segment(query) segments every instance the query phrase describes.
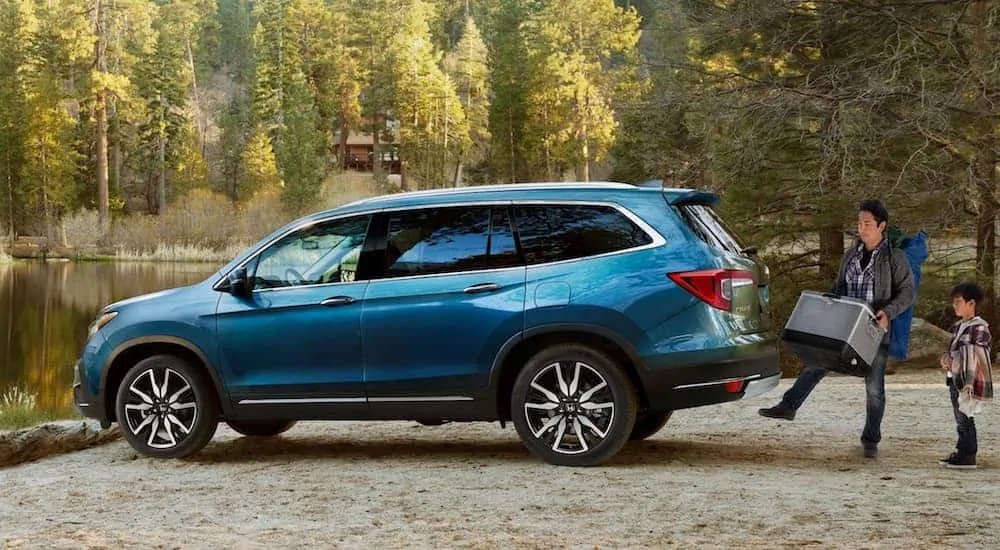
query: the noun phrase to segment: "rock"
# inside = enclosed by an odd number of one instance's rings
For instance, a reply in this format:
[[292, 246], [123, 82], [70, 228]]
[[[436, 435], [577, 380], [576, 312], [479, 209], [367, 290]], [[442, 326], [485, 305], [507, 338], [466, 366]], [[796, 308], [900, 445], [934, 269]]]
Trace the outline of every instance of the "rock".
[[119, 428], [101, 429], [99, 423], [91, 420], [80, 420], [49, 423], [12, 432], [0, 434], [0, 467], [6, 467], [58, 454], [67, 453], [110, 442], [122, 437]]
[[914, 318], [911, 328], [908, 355], [907, 359], [903, 361], [891, 360], [891, 366], [898, 368], [938, 368], [938, 357], [949, 347], [951, 340], [951, 333], [944, 330], [920, 318]]

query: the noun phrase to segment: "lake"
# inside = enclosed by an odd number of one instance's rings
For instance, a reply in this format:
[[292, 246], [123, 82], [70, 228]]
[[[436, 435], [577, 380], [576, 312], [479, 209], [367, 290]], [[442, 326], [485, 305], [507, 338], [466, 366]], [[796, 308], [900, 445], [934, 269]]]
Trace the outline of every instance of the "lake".
[[222, 265], [207, 263], [189, 264], [171, 263], [99, 262], [21, 262], [0, 267], [0, 395], [16, 386], [35, 395], [39, 409], [61, 418], [77, 414], [72, 399], [72, 368], [86, 340], [88, 326], [101, 307], [118, 300], [173, 287], [191, 284], [203, 280]]

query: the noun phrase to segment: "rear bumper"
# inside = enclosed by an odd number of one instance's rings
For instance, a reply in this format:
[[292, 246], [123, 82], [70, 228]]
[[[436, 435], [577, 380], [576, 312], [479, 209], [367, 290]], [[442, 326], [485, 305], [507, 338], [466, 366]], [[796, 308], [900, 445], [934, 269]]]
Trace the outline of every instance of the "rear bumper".
[[72, 386], [74, 403], [77, 410], [85, 417], [96, 419], [105, 424], [108, 420], [103, 400], [100, 395], [91, 395], [87, 389], [88, 385], [80, 360], [73, 365], [74, 372], [73, 387]]
[[722, 403], [760, 396], [774, 389], [780, 383], [781, 374], [776, 346], [773, 350], [720, 362], [661, 368], [656, 371], [647, 371], [643, 378], [649, 408], [655, 410], [674, 410]]

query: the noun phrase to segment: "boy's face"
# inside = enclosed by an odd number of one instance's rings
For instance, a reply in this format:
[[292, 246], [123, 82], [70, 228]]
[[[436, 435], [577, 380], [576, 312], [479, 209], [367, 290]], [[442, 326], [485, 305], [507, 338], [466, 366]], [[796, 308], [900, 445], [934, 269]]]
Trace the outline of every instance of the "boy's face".
[[975, 301], [973, 300], [966, 301], [962, 296], [953, 297], [952, 306], [956, 315], [964, 319], [970, 319], [975, 316]]

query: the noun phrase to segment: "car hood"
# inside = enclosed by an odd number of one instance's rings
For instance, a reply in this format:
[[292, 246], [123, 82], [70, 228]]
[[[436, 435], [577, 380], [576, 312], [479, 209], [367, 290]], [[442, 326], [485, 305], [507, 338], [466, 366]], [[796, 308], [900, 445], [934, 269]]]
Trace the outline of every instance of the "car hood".
[[153, 301], [175, 296], [184, 293], [193, 287], [187, 287], [180, 287], [156, 292], [137, 296], [116, 302], [104, 307], [101, 312], [115, 311], [132, 306], [139, 303]]

